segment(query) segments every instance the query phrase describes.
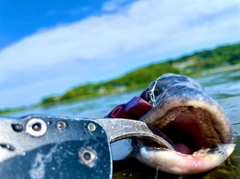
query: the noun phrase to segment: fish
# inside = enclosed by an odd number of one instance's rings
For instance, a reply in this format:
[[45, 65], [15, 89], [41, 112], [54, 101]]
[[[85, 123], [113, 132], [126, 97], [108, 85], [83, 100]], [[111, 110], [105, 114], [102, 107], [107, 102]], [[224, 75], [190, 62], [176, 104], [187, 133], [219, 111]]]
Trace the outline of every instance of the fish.
[[150, 166], [172, 174], [192, 174], [201, 173], [212, 169], [218, 166], [228, 158], [235, 148], [233, 130], [229, 119], [221, 106], [213, 99], [204, 92], [203, 87], [196, 81], [189, 77], [177, 74], [172, 74], [168, 73], [161, 76], [150, 84], [148, 88], [140, 95], [141, 98], [147, 101], [154, 106], [154, 107], [141, 117], [140, 120], [156, 128], [162, 132], [174, 143], [176, 150], [163, 150], [155, 147], [144, 145], [144, 142], [139, 143], [139, 152], [135, 153], [136, 157], [142, 162]]
[[105, 117], [116, 117], [129, 118], [142, 121], [157, 130], [166, 135], [168, 139], [172, 143], [174, 150], [167, 149], [152, 142], [141, 138], [137, 138], [132, 142], [134, 147], [133, 153], [138, 160], [143, 163], [158, 170], [169, 173], [181, 175], [201, 173], [212, 169], [223, 163], [231, 154], [235, 149], [233, 130], [229, 119], [219, 103], [206, 94], [202, 86], [196, 81], [190, 77], [178, 74], [167, 73], [159, 77], [154, 81], [141, 93], [139, 97], [135, 97], [126, 104], [117, 106]]

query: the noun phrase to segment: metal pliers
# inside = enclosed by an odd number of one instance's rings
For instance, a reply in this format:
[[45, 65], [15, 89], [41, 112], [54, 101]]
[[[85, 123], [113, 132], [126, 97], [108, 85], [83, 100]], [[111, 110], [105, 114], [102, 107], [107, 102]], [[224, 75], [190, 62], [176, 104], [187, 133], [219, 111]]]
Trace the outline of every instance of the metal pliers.
[[14, 118], [0, 117], [0, 175], [2, 179], [20, 179], [24, 178], [28, 179], [56, 178], [61, 179], [84, 178], [88, 179], [93, 178], [112, 178], [112, 156], [110, 144], [121, 139], [136, 137], [148, 138], [163, 147], [169, 149], [174, 150], [172, 145], [165, 139], [163, 134], [156, 133], [145, 123], [141, 121], [117, 118], [80, 118], [38, 115], [30, 115], [20, 118]]

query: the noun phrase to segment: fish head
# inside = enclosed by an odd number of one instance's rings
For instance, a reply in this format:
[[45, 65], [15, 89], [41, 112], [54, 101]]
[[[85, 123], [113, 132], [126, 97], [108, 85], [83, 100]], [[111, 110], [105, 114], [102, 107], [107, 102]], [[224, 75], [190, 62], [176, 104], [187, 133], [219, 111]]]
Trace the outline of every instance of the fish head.
[[156, 80], [142, 93], [141, 97], [151, 103], [154, 107], [139, 119], [163, 132], [172, 142], [176, 150], [165, 149], [160, 146], [150, 145], [142, 140], [138, 140], [138, 145], [139, 149], [135, 154], [140, 161], [152, 167], [169, 173], [178, 174], [192, 174], [204, 172], [214, 168], [223, 163], [226, 159], [233, 151], [235, 146], [233, 133], [231, 124], [227, 116], [221, 106], [213, 99], [206, 94], [200, 84], [194, 80], [186, 76], [171, 74], [167, 74], [160, 77]]

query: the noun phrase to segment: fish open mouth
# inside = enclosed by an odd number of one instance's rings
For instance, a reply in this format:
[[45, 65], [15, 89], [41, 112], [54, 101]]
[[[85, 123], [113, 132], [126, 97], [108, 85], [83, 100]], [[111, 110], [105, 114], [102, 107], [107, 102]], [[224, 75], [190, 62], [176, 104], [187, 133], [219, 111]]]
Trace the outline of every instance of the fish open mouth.
[[213, 124], [208, 120], [210, 117], [208, 113], [200, 108], [195, 108], [191, 106], [185, 106], [181, 107], [177, 107], [170, 111], [163, 117], [161, 121], [166, 121], [163, 123], [156, 123], [155, 126], [159, 129], [175, 144], [176, 150], [182, 153], [187, 154], [192, 154], [197, 151], [203, 148], [209, 148], [214, 143], [219, 143], [216, 132], [213, 130], [214, 128]]
[[176, 151], [168, 150], [149, 145], [146, 143], [140, 143], [140, 150], [138, 158], [142, 162], [166, 172], [178, 174], [191, 174], [198, 173], [212, 169], [221, 164], [234, 150], [232, 127], [225, 113], [218, 103], [203, 92], [199, 90], [190, 88], [186, 89], [181, 89], [169, 96], [160, 100], [155, 107], [139, 119], [158, 129], [166, 135], [171, 140], [175, 147]]

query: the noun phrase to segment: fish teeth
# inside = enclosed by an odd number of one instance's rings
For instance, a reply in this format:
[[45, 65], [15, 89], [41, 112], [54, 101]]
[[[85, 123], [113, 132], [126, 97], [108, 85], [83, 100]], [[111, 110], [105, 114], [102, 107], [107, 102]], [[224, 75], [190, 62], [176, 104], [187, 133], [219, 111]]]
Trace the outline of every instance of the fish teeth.
[[184, 114], [194, 114], [196, 117], [195, 121], [199, 124], [200, 128], [204, 134], [204, 136], [210, 140], [215, 142], [219, 142], [218, 135], [214, 129], [214, 125], [212, 124], [212, 120], [209, 120], [211, 117], [206, 111], [200, 108], [195, 108], [191, 106], [180, 106], [182, 107], [178, 107], [171, 110], [162, 118], [158, 120], [153, 125], [159, 129], [161, 129], [164, 127], [170, 122], [175, 120], [179, 115]]
[[154, 125], [158, 127], [160, 129], [167, 125], [170, 122], [176, 119], [176, 117], [180, 115], [181, 113], [186, 112], [188, 111], [188, 107], [184, 106], [180, 107], [174, 109], [170, 111], [161, 119], [156, 121]]

